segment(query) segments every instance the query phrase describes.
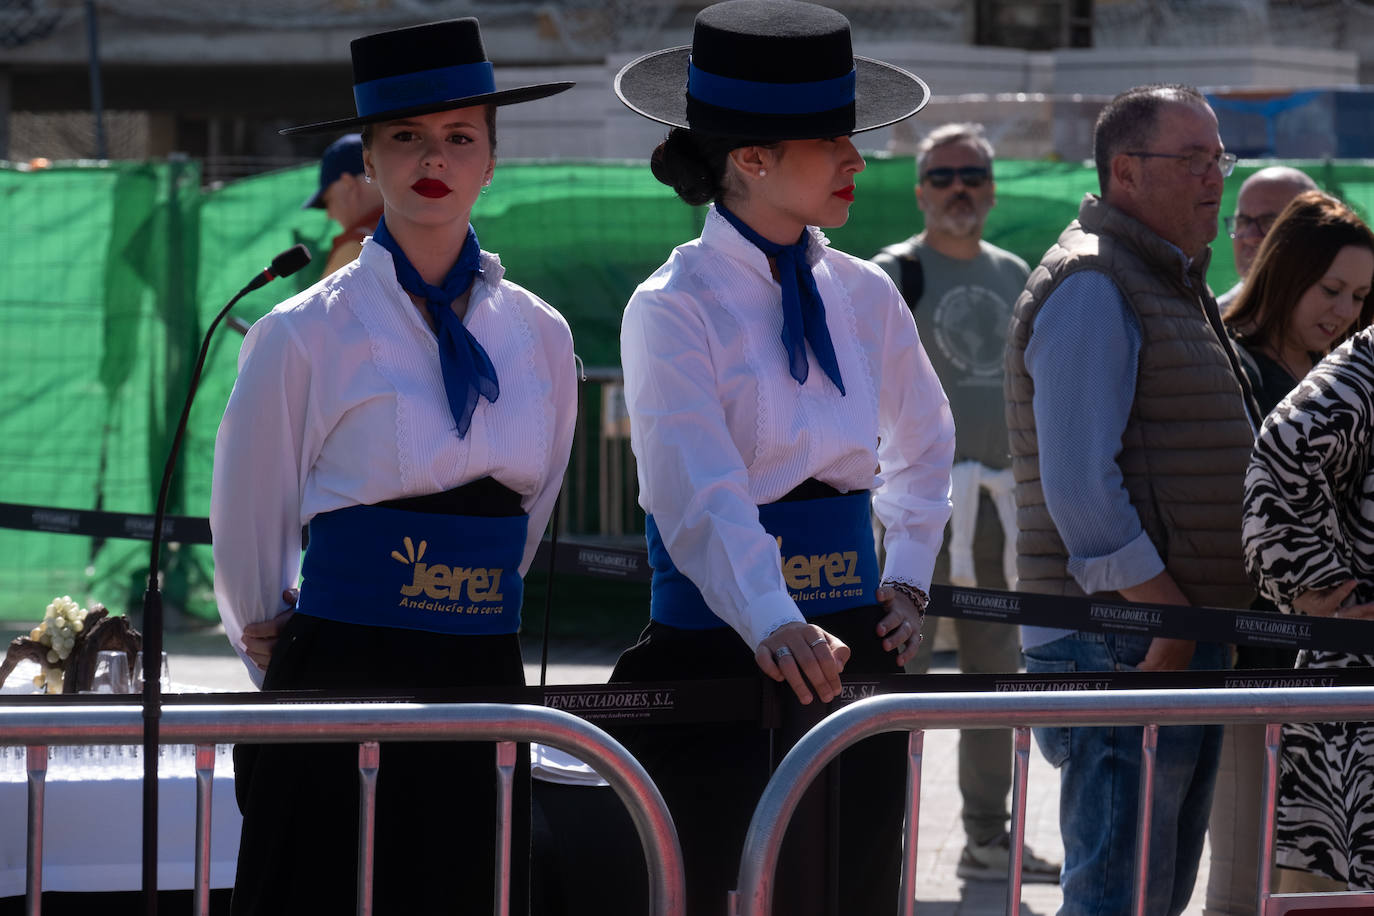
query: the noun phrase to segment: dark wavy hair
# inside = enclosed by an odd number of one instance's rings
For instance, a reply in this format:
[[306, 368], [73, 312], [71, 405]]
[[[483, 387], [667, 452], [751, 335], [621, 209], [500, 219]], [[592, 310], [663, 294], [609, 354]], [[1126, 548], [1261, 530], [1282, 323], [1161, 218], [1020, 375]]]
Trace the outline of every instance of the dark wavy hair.
[[778, 141], [761, 140], [744, 137], [704, 134], [675, 126], [651, 154], [650, 167], [655, 178], [672, 189], [685, 202], [692, 205], [720, 202], [729, 191], [727, 175], [728, 154], [735, 149], [748, 146], [757, 146], [775, 149], [780, 145]]
[[[1297, 195], [1283, 210], [1264, 239], [1242, 289], [1222, 318], [1247, 340], [1277, 349], [1289, 332], [1294, 309], [1304, 294], [1323, 277], [1339, 251], [1349, 245], [1374, 251], [1374, 234], [1352, 209], [1335, 197], [1320, 191], [1306, 191]], [[1333, 347], [1374, 319], [1374, 294], [1366, 297], [1357, 321], [1347, 333], [1333, 343]]]

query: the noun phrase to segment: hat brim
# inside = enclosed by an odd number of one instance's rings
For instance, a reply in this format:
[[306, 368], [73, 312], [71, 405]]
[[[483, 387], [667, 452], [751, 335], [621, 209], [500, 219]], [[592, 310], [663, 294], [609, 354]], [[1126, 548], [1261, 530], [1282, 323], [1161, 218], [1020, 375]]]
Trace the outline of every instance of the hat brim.
[[[628, 63], [616, 76], [613, 89], [625, 105], [642, 116], [674, 127], [703, 129], [689, 122], [686, 90], [688, 63], [691, 47], [684, 46], [651, 53]], [[929, 102], [930, 90], [923, 80], [902, 68], [873, 59], [855, 56], [856, 77], [853, 133], [885, 127], [916, 114]], [[829, 121], [808, 129], [806, 116], [789, 117], [772, 124], [768, 116], [759, 115], [751, 118], [744, 114], [750, 128], [744, 134], [762, 139], [808, 139], [832, 134]]]
[[531, 101], [551, 96], [573, 88], [574, 82], [567, 81], [532, 85], [497, 91], [481, 95], [438, 101], [374, 114], [369, 116], [338, 119], [285, 128], [278, 131], [279, 135], [290, 135], [327, 132], [436, 112], [482, 105], [503, 105]]

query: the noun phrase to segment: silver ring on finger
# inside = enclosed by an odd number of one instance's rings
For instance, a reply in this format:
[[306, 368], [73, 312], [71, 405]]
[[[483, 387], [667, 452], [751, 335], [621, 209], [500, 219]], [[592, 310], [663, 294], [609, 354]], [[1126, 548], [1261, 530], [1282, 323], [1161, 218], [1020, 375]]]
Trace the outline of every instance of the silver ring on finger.
[[813, 648], [825, 642], [826, 642], [826, 637], [822, 635], [816, 638], [815, 640], [808, 643], [808, 648]]
[[789, 647], [784, 645], [775, 650], [773, 654], [776, 661], [780, 661], [784, 658], [793, 655]]

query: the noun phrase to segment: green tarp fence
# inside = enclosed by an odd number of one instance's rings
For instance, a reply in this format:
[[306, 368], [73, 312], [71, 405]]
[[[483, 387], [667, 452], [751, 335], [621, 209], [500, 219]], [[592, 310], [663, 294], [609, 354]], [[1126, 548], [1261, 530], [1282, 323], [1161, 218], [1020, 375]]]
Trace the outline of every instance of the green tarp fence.
[[[202, 333], [221, 305], [277, 253], [303, 241], [321, 262], [334, 230], [321, 211], [299, 209], [317, 179], [313, 165], [205, 189], [194, 161], [152, 163], [70, 164], [39, 171], [0, 170], [0, 501], [69, 509], [149, 513]], [[484, 247], [500, 254], [510, 277], [548, 300], [568, 318], [586, 366], [617, 366], [619, 313], [634, 286], [661, 264], [672, 247], [697, 235], [705, 211], [680, 204], [640, 163], [577, 162], [499, 163], [493, 185], [481, 197], [472, 215]], [[0, 619], [37, 621], [53, 595], [70, 594], [84, 604], [97, 599], [118, 613], [140, 606], [147, 563], [147, 542], [0, 529]], [[1005, 160], [997, 165], [998, 202], [985, 237], [1034, 263], [1075, 213], [1082, 194], [1096, 187], [1095, 172], [1081, 164]], [[873, 157], [860, 177], [850, 223], [828, 233], [835, 247], [863, 257], [918, 230], [911, 160]], [[234, 379], [240, 336], [224, 327], [213, 342], [169, 504], [172, 514], [206, 515], [215, 428]], [[166, 603], [203, 619], [215, 620], [209, 547], [168, 545], [164, 561]], [[1325, 188], [1353, 204], [1367, 218], [1374, 209], [1374, 162], [1297, 162]], [[246, 296], [233, 314], [250, 321], [317, 278], [318, 266]], [[1236, 280], [1229, 243], [1223, 236], [1215, 246], [1210, 282], [1219, 291]], [[1228, 181], [1222, 213], [1231, 213], [1240, 180], [1263, 163], [1246, 163]]]

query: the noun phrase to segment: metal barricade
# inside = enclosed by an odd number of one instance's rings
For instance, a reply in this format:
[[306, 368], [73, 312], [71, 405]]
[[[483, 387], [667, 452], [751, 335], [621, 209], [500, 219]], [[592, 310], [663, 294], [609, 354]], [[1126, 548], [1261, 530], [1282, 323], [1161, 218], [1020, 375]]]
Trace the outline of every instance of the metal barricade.
[[[274, 705], [169, 705], [162, 709], [160, 740], [163, 745], [196, 745], [197, 802], [196, 806], [195, 913], [209, 912], [210, 792], [217, 743], [359, 742], [360, 805], [359, 822], [358, 914], [370, 914], [378, 745], [381, 741], [497, 741], [498, 807], [496, 890], [496, 916], [506, 914], [509, 894], [511, 793], [516, 742], [538, 742], [565, 750], [586, 763], [607, 781], [626, 806], [643, 845], [649, 877], [649, 912], [655, 916], [680, 916], [685, 913], [682, 853], [666, 803], [644, 769], [620, 744], [596, 726], [566, 712], [534, 706], [496, 704], [306, 703]], [[0, 745], [26, 745], [29, 795], [26, 913], [35, 916], [41, 912], [44, 780], [48, 745], [131, 744], [141, 739], [143, 724], [140, 706], [35, 704], [0, 708]]]
[[[1256, 912], [1269, 916], [1299, 911], [1366, 912], [1374, 905], [1374, 893], [1272, 895], [1268, 877], [1273, 865], [1273, 813], [1279, 754], [1279, 722], [1374, 721], [1374, 687], [1301, 688], [1015, 692], [947, 694], [892, 694], [863, 699], [822, 720], [791, 749], [771, 778], [754, 812], [741, 858], [737, 889], [729, 894], [728, 916], [771, 916], [774, 875], [784, 833], [803, 794], [819, 774], [842, 750], [867, 737], [893, 731], [909, 732], [908, 775], [899, 913], [909, 916], [915, 912], [915, 868], [923, 729], [1012, 728], [1015, 734], [1011, 850], [1023, 848], [1031, 726], [1144, 725], [1133, 913], [1144, 914], [1146, 897], [1145, 869], [1150, 841], [1149, 811], [1153, 795], [1153, 753], [1159, 726], [1212, 723], [1263, 723], [1268, 726], [1263, 799], [1265, 819], [1260, 838], [1260, 875], [1256, 890]], [[1021, 856], [1010, 855], [1006, 912], [1014, 916], [1020, 911]]]

